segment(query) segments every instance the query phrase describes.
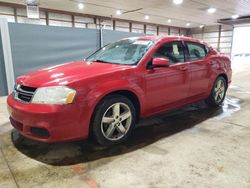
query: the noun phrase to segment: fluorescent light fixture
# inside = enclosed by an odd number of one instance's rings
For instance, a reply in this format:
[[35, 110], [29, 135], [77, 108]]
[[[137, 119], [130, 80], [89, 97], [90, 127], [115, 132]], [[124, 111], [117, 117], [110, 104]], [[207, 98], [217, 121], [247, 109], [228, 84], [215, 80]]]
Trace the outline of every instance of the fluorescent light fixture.
[[200, 28], [203, 28], [204, 26], [205, 25], [200, 25]]
[[178, 5], [183, 3], [183, 0], [173, 0], [173, 3]]
[[116, 13], [117, 15], [121, 15], [122, 13], [122, 11], [121, 10], [117, 10]]
[[216, 12], [216, 8], [210, 7], [212, 8], [207, 9], [207, 12], [211, 14]]
[[170, 23], [173, 21], [170, 19], [168, 19], [167, 22]]
[[150, 16], [146, 15], [145, 14], [144, 19], [148, 20], [150, 18], [148, 17]]
[[239, 15], [235, 14], [237, 15], [232, 15], [231, 17], [233, 18], [231, 19], [235, 19], [239, 18]]
[[79, 3], [78, 5], [78, 9], [83, 9], [84, 8], [84, 4], [83, 3]]
[[186, 26], [189, 27], [190, 25], [190, 23], [187, 23]]

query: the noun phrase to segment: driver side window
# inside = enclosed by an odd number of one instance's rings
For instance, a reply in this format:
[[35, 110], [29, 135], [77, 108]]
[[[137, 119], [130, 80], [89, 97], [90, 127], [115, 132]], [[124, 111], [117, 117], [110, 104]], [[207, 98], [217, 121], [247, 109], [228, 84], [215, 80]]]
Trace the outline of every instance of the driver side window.
[[169, 60], [170, 64], [174, 64], [182, 62], [184, 62], [184, 53], [182, 44], [183, 43], [175, 41], [177, 42], [169, 42], [164, 44], [158, 49], [154, 55], [154, 58], [161, 57], [159, 58], [164, 58]]

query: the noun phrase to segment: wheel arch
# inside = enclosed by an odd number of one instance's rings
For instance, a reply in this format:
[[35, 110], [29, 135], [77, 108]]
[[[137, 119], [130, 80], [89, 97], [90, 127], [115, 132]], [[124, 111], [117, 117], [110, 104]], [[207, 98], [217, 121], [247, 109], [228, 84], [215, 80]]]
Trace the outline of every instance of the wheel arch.
[[108, 93], [107, 93], [99, 99], [95, 106], [91, 115], [89, 130], [89, 135], [91, 135], [92, 128], [91, 124], [92, 124], [95, 113], [98, 106], [102, 101], [103, 100], [108, 97], [114, 95], [119, 95], [127, 97], [134, 105], [136, 112], [136, 122], [138, 122], [140, 118], [141, 108], [141, 103], [138, 96], [133, 92], [129, 90], [123, 89], [125, 90], [120, 90], [112, 91]]
[[226, 74], [224, 73], [222, 73], [218, 75], [216, 79], [219, 77], [223, 77], [226, 81], [227, 86], [228, 88], [228, 78]]

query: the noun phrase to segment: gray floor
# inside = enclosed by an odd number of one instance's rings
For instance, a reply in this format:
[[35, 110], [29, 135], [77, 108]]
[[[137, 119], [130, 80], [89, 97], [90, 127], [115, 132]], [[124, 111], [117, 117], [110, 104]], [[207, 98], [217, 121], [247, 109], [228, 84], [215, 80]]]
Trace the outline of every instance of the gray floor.
[[236, 64], [237, 70], [234, 74], [233, 82], [228, 92], [227, 98], [223, 107], [218, 109], [209, 109], [202, 103], [192, 105], [170, 113], [166, 113], [162, 115], [145, 121], [140, 124], [140, 128], [136, 129], [128, 142], [110, 149], [95, 146], [87, 142], [78, 142], [47, 145], [27, 140], [20, 144], [14, 145], [11, 139], [11, 129], [6, 108], [5, 98], [0, 98], [0, 187], [61, 187], [88, 187], [92, 188], [99, 187], [127, 187], [208, 187], [250, 187], [250, 80], [250, 65], [245, 64], [239, 68]]

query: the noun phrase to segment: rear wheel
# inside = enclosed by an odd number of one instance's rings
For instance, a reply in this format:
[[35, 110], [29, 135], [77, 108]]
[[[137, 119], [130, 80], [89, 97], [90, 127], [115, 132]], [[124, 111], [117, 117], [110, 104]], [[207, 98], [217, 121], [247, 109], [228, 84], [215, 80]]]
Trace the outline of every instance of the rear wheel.
[[215, 80], [214, 85], [209, 97], [206, 99], [206, 103], [209, 105], [207, 106], [216, 107], [220, 106], [223, 102], [225, 98], [227, 87], [227, 83], [224, 77], [220, 76]]
[[92, 124], [93, 134], [97, 142], [102, 145], [108, 146], [120, 143], [127, 139], [131, 132], [135, 124], [136, 113], [135, 108], [132, 103], [129, 99], [123, 96], [119, 95], [110, 95], [100, 102], [100, 103], [96, 108], [93, 118]]

